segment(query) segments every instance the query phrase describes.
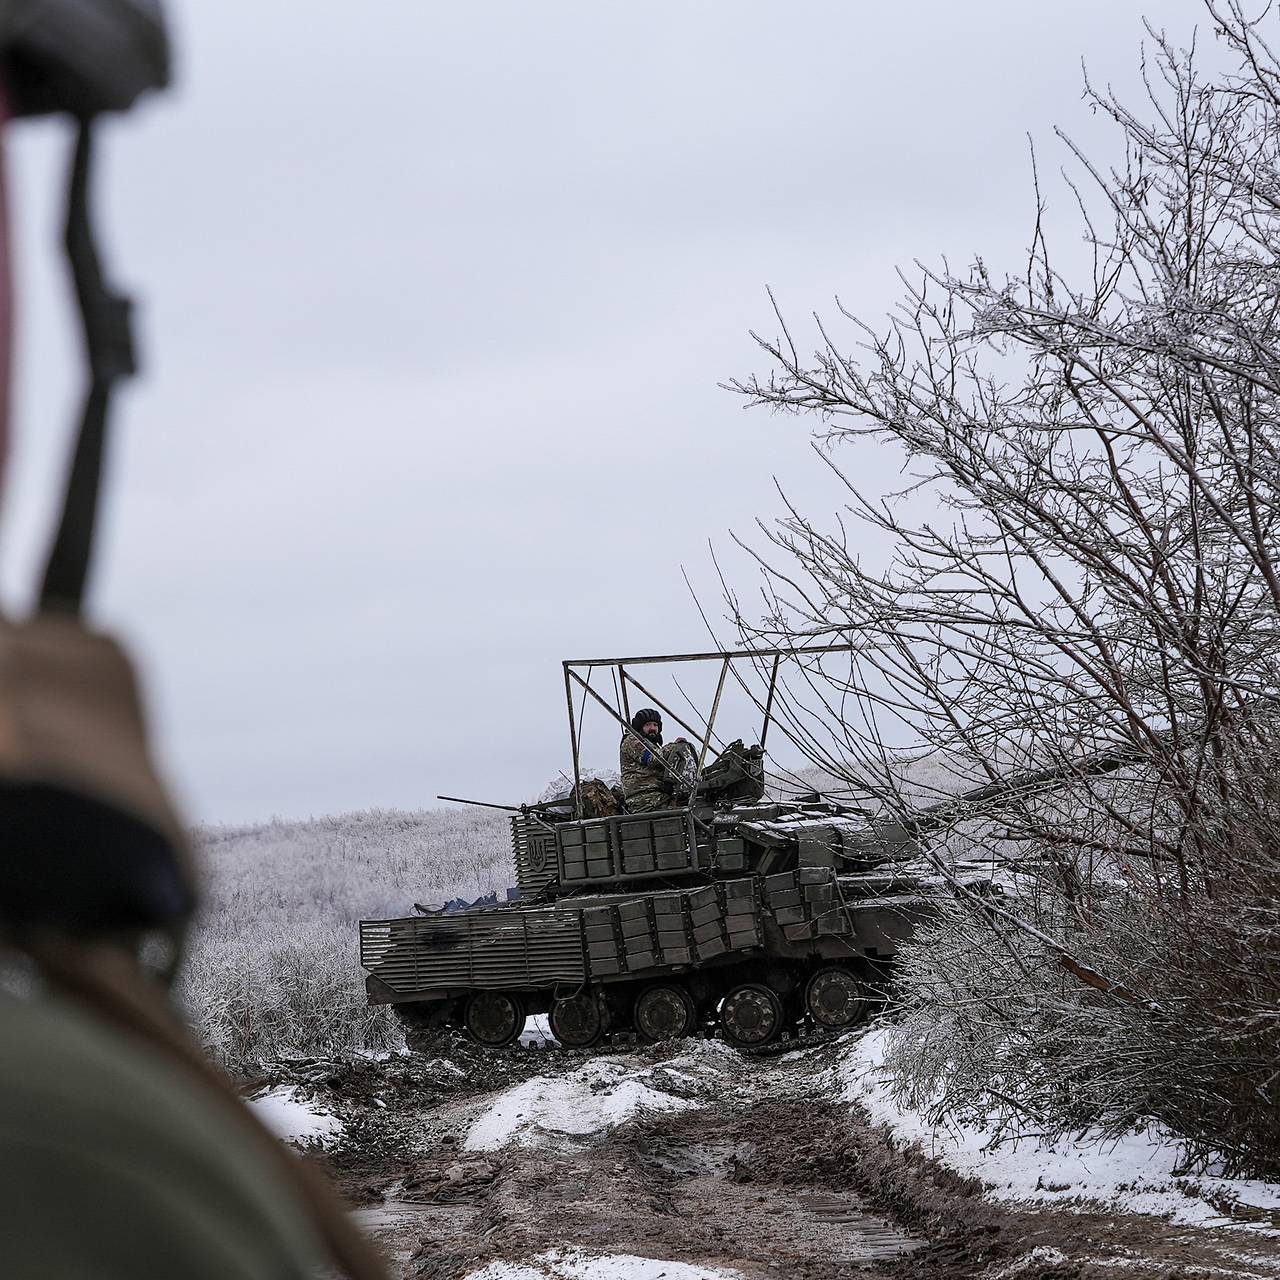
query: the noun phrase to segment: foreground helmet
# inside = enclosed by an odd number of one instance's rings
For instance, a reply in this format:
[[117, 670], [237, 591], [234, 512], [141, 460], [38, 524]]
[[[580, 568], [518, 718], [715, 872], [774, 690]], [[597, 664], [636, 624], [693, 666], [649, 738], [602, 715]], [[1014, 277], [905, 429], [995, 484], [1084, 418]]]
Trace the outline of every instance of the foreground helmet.
[[[19, 0], [0, 8], [0, 108], [13, 117], [60, 113], [78, 122], [68, 190], [66, 246], [81, 312], [88, 363], [88, 385], [59, 522], [51, 545], [36, 616], [21, 621], [0, 614], [0, 933], [18, 937], [46, 928], [79, 935], [182, 926], [193, 910], [195, 895], [183, 823], [174, 811], [149, 753], [140, 697], [128, 659], [109, 638], [93, 633], [79, 619], [91, 555], [112, 388], [134, 370], [128, 300], [111, 288], [99, 260], [90, 217], [89, 181], [92, 123], [102, 113], [125, 110], [146, 90], [163, 88], [169, 76], [169, 48], [158, 0]], [[4, 466], [6, 386], [0, 385], [0, 472]]]
[[99, 113], [127, 110], [144, 91], [165, 87], [169, 79], [170, 50], [160, 0], [14, 0], [0, 17], [0, 66], [12, 113], [18, 116], [65, 112], [81, 120]]
[[651, 708], [643, 708], [635, 713], [631, 720], [632, 728], [639, 732], [643, 732], [644, 725], [651, 722], [657, 723], [661, 731], [662, 721], [659, 712]]

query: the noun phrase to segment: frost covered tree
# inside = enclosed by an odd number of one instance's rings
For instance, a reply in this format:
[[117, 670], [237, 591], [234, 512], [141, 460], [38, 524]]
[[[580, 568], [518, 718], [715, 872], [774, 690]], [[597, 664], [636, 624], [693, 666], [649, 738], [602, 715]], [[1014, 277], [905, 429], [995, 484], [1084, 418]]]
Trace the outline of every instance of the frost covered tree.
[[[1153, 1117], [1186, 1137], [1194, 1154], [1273, 1174], [1280, 1171], [1280, 483], [1280, 62], [1268, 41], [1280, 31], [1274, 17], [1252, 18], [1238, 0], [1208, 0], [1208, 15], [1236, 70], [1204, 78], [1194, 56], [1151, 28], [1141, 108], [1089, 89], [1124, 141], [1123, 162], [1102, 167], [1060, 134], [1089, 255], [1083, 269], [1061, 270], [1038, 216], [1027, 260], [1005, 275], [979, 261], [963, 273], [923, 267], [883, 331], [843, 311], [820, 324], [819, 350], [803, 356], [781, 317], [769, 375], [732, 385], [753, 403], [820, 416], [823, 455], [847, 486], [847, 509], [827, 528], [793, 508], [752, 548], [764, 581], [764, 613], [732, 601], [743, 634], [768, 644], [848, 640], [858, 649], [846, 666], [815, 660], [778, 708], [815, 763], [906, 812], [901, 749], [923, 743], [956, 791], [1027, 769], [1060, 772], [1058, 783], [1013, 789], [990, 808], [963, 815], [940, 840], [987, 851], [1010, 869], [1008, 895], [993, 905], [959, 898], [910, 952], [904, 970], [910, 1010], [895, 1057], [909, 1086], [953, 1113], [991, 1113], [1050, 1131], [1090, 1124], [1116, 1129]], [[897, 495], [864, 494], [850, 477], [861, 447], [898, 447], [908, 478]], [[859, 549], [888, 545], [894, 554], [879, 564]]]

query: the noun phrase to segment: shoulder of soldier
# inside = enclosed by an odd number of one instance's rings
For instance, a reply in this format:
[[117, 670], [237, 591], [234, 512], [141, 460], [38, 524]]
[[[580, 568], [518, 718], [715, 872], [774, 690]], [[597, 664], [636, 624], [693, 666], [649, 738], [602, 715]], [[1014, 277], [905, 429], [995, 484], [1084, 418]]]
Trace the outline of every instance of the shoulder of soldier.
[[623, 739], [621, 746], [621, 756], [623, 760], [631, 761], [638, 760], [646, 748], [645, 744], [631, 734], [626, 734]]
[[119, 1277], [160, 1274], [212, 1280], [214, 1276], [302, 1278], [323, 1274], [325, 1253], [300, 1202], [274, 1173], [251, 1130], [236, 1123], [229, 1105], [142, 1043], [135, 1043], [88, 1011], [56, 998], [21, 999], [0, 991], [0, 1186], [0, 1239], [5, 1240], [6, 1272], [27, 1277]]

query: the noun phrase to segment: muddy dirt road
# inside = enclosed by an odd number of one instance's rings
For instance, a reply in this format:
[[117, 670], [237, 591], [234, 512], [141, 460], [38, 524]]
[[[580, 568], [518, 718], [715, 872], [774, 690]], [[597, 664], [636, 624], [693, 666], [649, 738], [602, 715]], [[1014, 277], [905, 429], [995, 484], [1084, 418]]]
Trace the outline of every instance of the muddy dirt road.
[[1175, 1227], [1164, 1221], [1080, 1206], [1043, 1208], [993, 1203], [980, 1186], [895, 1143], [832, 1089], [832, 1068], [843, 1047], [837, 1044], [761, 1060], [743, 1058], [714, 1042], [690, 1041], [594, 1057], [536, 1050], [484, 1056], [457, 1044], [436, 1058], [281, 1063], [260, 1084], [286, 1084], [344, 1121], [341, 1141], [311, 1155], [326, 1166], [387, 1252], [396, 1276], [452, 1280], [477, 1273], [485, 1280], [588, 1280], [615, 1275], [630, 1280], [696, 1280], [700, 1277], [896, 1277], [1077, 1278], [1096, 1277], [1275, 1277], [1280, 1280], [1280, 1238], [1238, 1228]]

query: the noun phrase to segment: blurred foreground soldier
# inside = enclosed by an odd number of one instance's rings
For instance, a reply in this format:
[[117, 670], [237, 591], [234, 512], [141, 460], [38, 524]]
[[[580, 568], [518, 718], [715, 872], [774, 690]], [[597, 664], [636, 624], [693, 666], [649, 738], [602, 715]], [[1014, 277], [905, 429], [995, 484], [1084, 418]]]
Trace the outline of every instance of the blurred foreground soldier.
[[[112, 384], [133, 371], [127, 303], [103, 284], [87, 214], [92, 117], [123, 108], [167, 80], [167, 43], [157, 7], [146, 0], [15, 0], [0, 7], [0, 126], [10, 117], [64, 111], [80, 122], [68, 202], [67, 245], [83, 319], [90, 377], [59, 528], [49, 556], [37, 614], [27, 622], [0, 620], [0, 1275], [18, 1280], [146, 1280], [277, 1280], [338, 1274], [373, 1280], [382, 1268], [318, 1175], [265, 1131], [202, 1054], [170, 1007], [168, 987], [197, 897], [185, 836], [150, 760], [134, 673], [119, 647], [80, 622]], [[4, 458], [10, 329], [7, 237], [0, 255], [0, 469]]]
[[679, 771], [676, 761], [680, 755], [687, 752], [687, 741], [681, 737], [665, 748], [662, 741], [662, 724], [660, 714], [650, 707], [636, 712], [631, 721], [632, 731], [624, 734], [620, 748], [620, 769], [627, 812], [637, 813], [671, 808]]

